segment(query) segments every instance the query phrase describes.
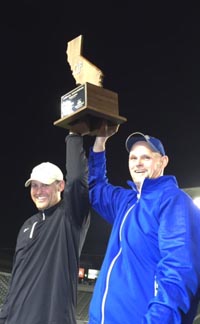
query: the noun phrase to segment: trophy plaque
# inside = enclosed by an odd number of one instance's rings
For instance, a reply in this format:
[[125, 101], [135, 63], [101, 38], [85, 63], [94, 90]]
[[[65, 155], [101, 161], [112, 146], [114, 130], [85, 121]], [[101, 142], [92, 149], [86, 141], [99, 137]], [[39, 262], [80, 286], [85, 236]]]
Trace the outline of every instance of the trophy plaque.
[[67, 56], [69, 64], [71, 68], [73, 77], [75, 78], [77, 87], [61, 97], [61, 118], [53, 123], [55, 124], [53, 125], [68, 129], [71, 129], [75, 124], [80, 125], [78, 131], [80, 134], [86, 131], [91, 135], [95, 135], [99, 127], [102, 120], [107, 120], [109, 125], [117, 125], [127, 121], [126, 117], [119, 116], [118, 98], [118, 94], [102, 87], [103, 72], [81, 55], [82, 49], [82, 34], [68, 43], [67, 50]]

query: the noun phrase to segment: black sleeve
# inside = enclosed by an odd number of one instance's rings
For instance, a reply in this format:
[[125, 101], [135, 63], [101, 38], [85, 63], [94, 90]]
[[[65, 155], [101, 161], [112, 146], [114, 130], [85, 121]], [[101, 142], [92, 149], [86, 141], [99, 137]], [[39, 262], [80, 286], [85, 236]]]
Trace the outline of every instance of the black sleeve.
[[72, 219], [76, 224], [81, 226], [87, 219], [89, 212], [89, 206], [88, 183], [88, 165], [86, 156], [85, 151], [83, 147], [83, 137], [75, 134], [71, 134], [66, 137], [66, 181], [65, 192], [64, 194], [67, 206], [65, 207], [68, 209], [68, 213]]

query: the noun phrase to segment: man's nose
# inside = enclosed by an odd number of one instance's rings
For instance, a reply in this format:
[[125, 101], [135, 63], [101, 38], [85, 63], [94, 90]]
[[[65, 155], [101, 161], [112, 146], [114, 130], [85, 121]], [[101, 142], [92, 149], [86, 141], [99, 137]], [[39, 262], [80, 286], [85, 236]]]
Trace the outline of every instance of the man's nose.
[[136, 162], [137, 166], [139, 165], [142, 165], [143, 163], [143, 162], [142, 158], [138, 158], [137, 160], [137, 164]]

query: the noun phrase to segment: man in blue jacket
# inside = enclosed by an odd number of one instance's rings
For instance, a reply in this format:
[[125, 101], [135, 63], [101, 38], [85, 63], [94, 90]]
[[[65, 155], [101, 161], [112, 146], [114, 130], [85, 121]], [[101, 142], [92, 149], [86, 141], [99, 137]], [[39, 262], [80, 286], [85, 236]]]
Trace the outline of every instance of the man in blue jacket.
[[30, 192], [32, 200], [37, 209], [37, 213], [27, 219], [20, 229], [16, 246], [10, 284], [7, 296], [0, 312], [0, 324], [76, 324], [77, 287], [78, 281], [79, 259], [81, 251], [88, 229], [90, 220], [89, 211], [88, 180], [88, 167], [83, 144], [83, 136], [72, 133], [66, 137], [66, 183], [62, 172], [59, 167], [50, 162], [44, 162], [34, 167], [29, 178], [25, 183], [26, 187], [30, 186]]
[[89, 161], [89, 190], [91, 203], [96, 212], [112, 225], [112, 229], [107, 249], [100, 273], [96, 283], [89, 311], [89, 324], [165, 324], [192, 323], [196, 314], [199, 297], [200, 279], [200, 211], [194, 204], [191, 198], [179, 188], [175, 176], [163, 175], [168, 159], [160, 139], [137, 132], [130, 135], [126, 141], [126, 148], [129, 154], [129, 170], [132, 181], [128, 181], [129, 189], [111, 185], [107, 178], [105, 145], [108, 138], [118, 131], [118, 127], [108, 127], [106, 123], [103, 123], [95, 140], [94, 145], [90, 152]]

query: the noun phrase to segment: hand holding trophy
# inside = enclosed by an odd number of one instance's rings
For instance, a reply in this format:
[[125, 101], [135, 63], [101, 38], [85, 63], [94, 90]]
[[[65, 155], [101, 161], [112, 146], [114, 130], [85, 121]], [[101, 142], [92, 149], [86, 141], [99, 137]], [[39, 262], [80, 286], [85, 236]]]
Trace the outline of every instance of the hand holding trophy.
[[85, 58], [82, 55], [82, 44], [83, 37], [81, 35], [67, 43], [67, 59], [72, 71], [72, 74], [78, 87], [71, 91], [61, 97], [61, 118], [53, 123], [57, 126], [68, 129], [73, 129], [77, 132], [83, 135], [85, 134], [96, 135], [100, 124], [101, 124], [102, 120], [107, 120], [110, 125], [118, 125], [128, 120], [124, 117], [119, 116], [118, 99], [118, 94], [102, 87], [103, 72]]

